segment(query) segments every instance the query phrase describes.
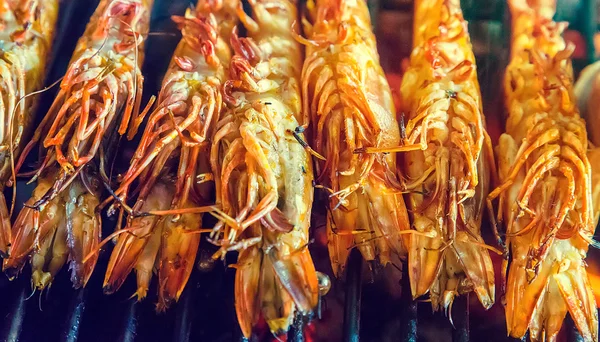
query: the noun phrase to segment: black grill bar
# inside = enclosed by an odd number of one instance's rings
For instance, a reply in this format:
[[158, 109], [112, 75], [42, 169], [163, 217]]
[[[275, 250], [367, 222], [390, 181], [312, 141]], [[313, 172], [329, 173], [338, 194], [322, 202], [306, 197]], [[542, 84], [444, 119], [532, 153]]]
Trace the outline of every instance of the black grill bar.
[[456, 297], [453, 304], [451, 314], [453, 319], [454, 327], [452, 335], [453, 339], [453, 342], [467, 342], [470, 340], [469, 319], [469, 298], [470, 294], [469, 293]]
[[[23, 286], [18, 293], [9, 303], [6, 303], [9, 308], [8, 314], [5, 318], [2, 337], [3, 337], [3, 341], [18, 341], [22, 330], [26, 309], [26, 299], [28, 295], [27, 291], [27, 287]], [[6, 288], [2, 289], [6, 291]]]
[[410, 285], [408, 271], [408, 267], [405, 263], [402, 272], [401, 287], [402, 295], [401, 301], [402, 305], [401, 320], [401, 338], [402, 342], [417, 342], [417, 331], [418, 317], [417, 302], [413, 300]]
[[134, 342], [137, 335], [138, 319], [137, 314], [139, 306], [135, 300], [130, 300], [127, 309], [126, 314], [120, 334], [119, 334], [121, 342]]
[[85, 303], [86, 293], [86, 289], [80, 289], [76, 290], [76, 294], [72, 297], [70, 302], [66, 320], [64, 323], [61, 341], [68, 342], [77, 342], [79, 337], [80, 327], [80, 323], [84, 314], [86, 305]]
[[362, 280], [362, 275], [363, 261], [362, 256], [358, 248], [353, 248], [348, 259], [346, 271], [345, 298], [343, 329], [344, 333], [343, 340], [345, 342], [358, 342], [360, 339], [360, 323]]
[[175, 325], [173, 340], [175, 342], [186, 342], [190, 341], [191, 328], [195, 317], [195, 311], [196, 307], [193, 305], [196, 289], [196, 278], [192, 275], [187, 287], [184, 290], [176, 308]]
[[287, 342], [305, 342], [304, 329], [308, 322], [309, 318], [302, 315], [296, 315], [287, 335]]

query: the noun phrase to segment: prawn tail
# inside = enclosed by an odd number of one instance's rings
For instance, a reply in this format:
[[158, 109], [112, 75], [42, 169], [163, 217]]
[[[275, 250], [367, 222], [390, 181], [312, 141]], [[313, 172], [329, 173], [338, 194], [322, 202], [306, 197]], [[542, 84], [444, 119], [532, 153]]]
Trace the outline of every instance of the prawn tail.
[[151, 231], [146, 227], [154, 225], [156, 218], [145, 218], [136, 218], [132, 220], [125, 229], [129, 230], [131, 234], [125, 233], [120, 235], [110, 257], [109, 263], [106, 271], [103, 286], [103, 290], [105, 294], [111, 294], [119, 289], [129, 274], [134, 268], [148, 241], [147, 235]]
[[336, 278], [340, 278], [344, 272], [349, 253], [354, 243], [354, 236], [350, 234], [342, 234], [343, 231], [338, 230], [337, 225], [333, 223], [333, 216], [330, 212], [328, 215], [327, 227], [328, 243], [327, 242], [332, 269]]
[[408, 252], [408, 270], [412, 294], [415, 299], [427, 293], [437, 278], [441, 268], [443, 256], [443, 250], [439, 247], [431, 247], [433, 238], [412, 234], [410, 237], [411, 240]]
[[[598, 320], [595, 299], [583, 261], [555, 264], [547, 280], [545, 289], [541, 291], [537, 304], [532, 312], [529, 329], [531, 341], [556, 340], [567, 312], [571, 316], [584, 341], [598, 341]], [[518, 333], [525, 333], [521, 326]], [[531, 305], [531, 300], [525, 302]]]
[[[156, 230], [160, 230], [160, 223], [161, 219], [157, 216], [150, 215], [130, 218], [126, 227], [118, 237], [116, 245], [111, 254], [104, 280], [103, 288], [105, 293], [110, 294], [119, 289], [131, 271], [135, 268], [138, 273], [138, 285], [140, 285], [140, 277], [148, 267], [142, 267], [149, 264], [150, 273], [158, 250], [158, 244], [148, 244]], [[162, 183], [158, 183], [152, 189], [146, 198], [141, 208], [144, 212], [151, 210], [163, 210], [169, 207], [173, 195], [167, 186]], [[147, 288], [148, 284], [142, 285], [142, 291], [139, 293], [144, 293]]]
[[528, 279], [528, 271], [526, 265], [526, 259], [521, 262], [513, 262], [508, 273], [506, 295], [506, 316], [507, 330], [509, 335], [516, 338], [522, 338], [526, 333], [529, 327], [542, 326], [539, 321], [540, 311], [536, 306], [541, 302], [540, 298], [547, 295], [547, 286], [553, 268], [549, 261], [544, 261], [540, 267], [537, 276], [530, 281]]
[[182, 214], [176, 222], [167, 219], [163, 226], [162, 241], [160, 245], [158, 279], [159, 277], [159, 289], [157, 311], [163, 311], [178, 300], [191, 274], [200, 242], [201, 234], [191, 234], [185, 233], [201, 228], [202, 214]]
[[[578, 330], [585, 341], [598, 341], [598, 316], [595, 299], [589, 279], [583, 261], [578, 263], [571, 264], [571, 268], [564, 272], [557, 273], [553, 277], [557, 284], [558, 289]], [[552, 303], [557, 301], [548, 301], [548, 303]]]
[[69, 250], [67, 246], [67, 224], [65, 219], [61, 219], [56, 225], [50, 227], [49, 232], [46, 238], [40, 240], [39, 247], [35, 249], [31, 255], [30, 261], [32, 270], [31, 281], [33, 287], [41, 291], [50, 287], [55, 277], [66, 263], [69, 255]]
[[260, 273], [259, 294], [259, 305], [261, 309], [261, 313], [268, 325], [272, 334], [276, 336], [287, 333], [293, 320], [296, 307], [292, 297], [284, 287], [280, 281], [280, 275], [277, 275], [275, 266], [270, 258], [263, 257]]
[[279, 335], [287, 332], [296, 314], [307, 315], [316, 307], [319, 293], [317, 274], [312, 263], [309, 252], [306, 248], [285, 258], [279, 258], [271, 252], [266, 258], [260, 248], [253, 246], [241, 251], [236, 268], [237, 269], [235, 283], [236, 312], [244, 336], [249, 337], [259, 318], [263, 317], [274, 335]]
[[[495, 298], [495, 279], [493, 266], [489, 252], [482, 246], [483, 242], [482, 238], [476, 239], [470, 236], [463, 240], [459, 238], [455, 242], [453, 248], [459, 260], [463, 266], [465, 272], [469, 279], [473, 284], [473, 290], [476, 294], [480, 302], [485, 309], [489, 309], [494, 304]], [[468, 234], [465, 232], [458, 232], [458, 234]]]
[[260, 249], [255, 247], [251, 247], [241, 251], [239, 255], [236, 267], [235, 288], [235, 305], [238, 321], [243, 334], [247, 339], [251, 336], [252, 328], [256, 322], [257, 317], [259, 317], [259, 303], [258, 298], [262, 258]]
[[51, 185], [49, 181], [53, 177], [43, 177], [34, 191], [32, 197], [26, 202], [25, 206], [19, 213], [12, 227], [10, 245], [11, 245], [9, 257], [3, 260], [3, 270], [7, 272], [10, 277], [14, 277], [19, 274], [32, 253], [37, 252], [46, 241], [51, 238], [58, 226], [63, 224], [64, 213], [60, 210], [64, 205], [58, 197], [49, 201], [42, 206], [35, 207], [35, 203], [47, 192]]
[[317, 305], [319, 297], [319, 285], [316, 270], [308, 248], [302, 248], [301, 250], [294, 252], [289, 256], [281, 258], [274, 257], [273, 253], [269, 255], [274, 270], [280, 283], [292, 298], [299, 312], [304, 315], [309, 315]]
[[98, 197], [91, 193], [87, 192], [80, 182], [74, 182], [71, 186], [69, 193], [69, 200], [66, 204], [67, 234], [67, 243], [69, 250], [69, 267], [71, 271], [71, 280], [75, 288], [85, 287], [93, 271], [98, 259], [98, 253], [94, 253], [93, 256], [84, 262], [84, 258], [90, 253], [98, 249], [101, 236], [101, 219], [97, 209], [100, 203]]

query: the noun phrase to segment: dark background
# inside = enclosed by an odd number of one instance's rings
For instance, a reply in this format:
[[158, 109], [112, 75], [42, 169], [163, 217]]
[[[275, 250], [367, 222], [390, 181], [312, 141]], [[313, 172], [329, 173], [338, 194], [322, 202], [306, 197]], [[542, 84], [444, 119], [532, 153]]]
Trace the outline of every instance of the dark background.
[[[195, 270], [179, 303], [162, 315], [154, 312], [156, 286], [153, 282], [147, 300], [139, 303], [127, 298], [135, 292], [135, 277], [130, 277], [120, 291], [110, 297], [102, 294], [102, 280], [111, 245], [101, 255], [95, 272], [85, 290], [72, 290], [65, 267], [48, 291], [31, 295], [28, 266], [18, 279], [12, 282], [0, 275], [0, 341], [241, 341], [234, 310], [233, 289], [234, 270], [219, 262], [208, 273]], [[453, 317], [459, 330], [455, 330], [442, 313], [433, 314], [429, 303], [421, 302], [411, 305], [400, 289], [400, 272], [392, 267], [370, 271], [365, 264], [362, 280], [362, 305], [354, 307], [361, 319], [360, 336], [362, 341], [394, 341], [415, 339], [408, 328], [416, 323], [418, 341], [507, 341], [503, 309], [499, 302], [489, 311], [483, 311], [475, 296], [457, 301], [453, 310]], [[495, 140], [503, 129], [503, 100], [501, 87], [504, 67], [508, 58], [506, 23], [507, 18], [503, 0], [463, 0], [464, 15], [470, 22], [470, 30], [478, 62], [478, 69], [488, 128]], [[389, 77], [393, 89], [398, 89], [403, 59], [410, 54], [412, 27], [411, 1], [371, 1], [382, 64]], [[172, 14], [182, 14], [191, 1], [185, 0], [155, 0], [151, 29], [146, 46], [144, 104], [151, 94], [156, 94], [172, 53], [180, 37], [170, 19]], [[96, 5], [97, 0], [66, 0], [62, 2], [60, 23], [53, 59], [46, 84], [51, 84], [64, 74], [74, 47]], [[334, 280], [332, 290], [322, 301], [321, 318], [305, 329], [305, 339], [316, 341], [340, 341], [343, 335], [345, 289], [350, 287], [340, 280]], [[317, 269], [331, 275], [325, 242], [323, 213], [317, 209], [314, 216], [313, 233], [316, 242], [310, 246]], [[119, 144], [117, 164], [126, 167], [136, 142]], [[41, 95], [41, 104], [37, 116], [40, 120], [57, 92], [55, 88]], [[32, 188], [22, 180], [18, 184], [17, 204], [23, 203], [30, 196]], [[201, 262], [209, 259], [211, 247], [203, 242], [199, 257]], [[104, 237], [113, 231], [115, 221], [104, 218]], [[589, 51], [583, 51], [575, 64], [584, 65], [590, 61]], [[267, 331], [261, 327], [254, 340], [271, 340]], [[561, 339], [572, 340], [572, 324], [567, 324]], [[564, 0], [567, 9], [574, 9], [585, 1]], [[589, 260], [595, 265], [599, 256], [596, 250], [590, 251]], [[561, 14], [568, 20], [578, 16], [563, 9]]]

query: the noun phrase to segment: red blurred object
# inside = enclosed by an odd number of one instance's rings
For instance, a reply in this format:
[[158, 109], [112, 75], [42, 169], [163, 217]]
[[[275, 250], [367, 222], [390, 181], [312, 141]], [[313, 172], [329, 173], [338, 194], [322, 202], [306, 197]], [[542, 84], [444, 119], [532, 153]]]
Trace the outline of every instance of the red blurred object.
[[409, 57], [412, 49], [412, 12], [390, 11], [383, 10], [379, 13], [376, 31], [378, 51], [380, 55], [380, 62], [383, 68], [386, 73], [402, 73], [403, 71], [401, 62], [404, 58]]
[[399, 112], [401, 109], [401, 98], [400, 89], [402, 81], [402, 77], [404, 73], [407, 69], [409, 65], [409, 58], [402, 58], [398, 64], [400, 68], [400, 72], [389, 71], [391, 72], [386, 72], [386, 77], [390, 86], [392, 93], [396, 110]]
[[564, 39], [568, 42], [575, 44], [575, 49], [572, 58], [585, 58], [586, 54], [586, 46], [585, 41], [582, 35], [578, 31], [570, 30], [566, 30], [564, 34]]
[[386, 77], [390, 86], [392, 93], [396, 110], [399, 111], [401, 107], [401, 103], [400, 88], [402, 80], [402, 76], [400, 74], [396, 73], [388, 73], [390, 74], [386, 74]]
[[316, 335], [316, 328], [315, 324], [311, 322], [305, 326], [304, 333], [304, 337], [306, 342], [312, 342], [316, 341], [314, 336]]

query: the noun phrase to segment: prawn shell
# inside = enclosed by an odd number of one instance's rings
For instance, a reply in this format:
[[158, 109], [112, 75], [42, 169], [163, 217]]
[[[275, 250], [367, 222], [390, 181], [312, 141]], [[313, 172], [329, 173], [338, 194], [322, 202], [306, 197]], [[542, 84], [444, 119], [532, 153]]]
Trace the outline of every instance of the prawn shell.
[[396, 154], [372, 153], [357, 153], [363, 149], [386, 150], [400, 145], [400, 130], [396, 115], [392, 94], [380, 64], [366, 1], [354, 0], [341, 2], [317, 1], [307, 8], [306, 20], [302, 21], [307, 37], [302, 39], [306, 47], [306, 56], [302, 73], [303, 110], [312, 148], [325, 159], [316, 160], [316, 183], [326, 191], [330, 199], [329, 203], [327, 229], [329, 254], [334, 273], [338, 278], [342, 274], [351, 248], [359, 249], [364, 259], [370, 261], [377, 261], [383, 265], [389, 263], [393, 254], [403, 257], [406, 253], [406, 240], [401, 238], [401, 232], [410, 230], [406, 208], [400, 190], [391, 185], [390, 178], [396, 182]]
[[482, 237], [481, 222], [490, 182], [495, 172], [494, 157], [482, 110], [482, 101], [476, 71], [475, 59], [459, 1], [421, 1], [415, 2], [413, 49], [409, 67], [404, 74], [400, 90], [402, 109], [407, 121], [403, 123], [404, 145], [396, 150], [403, 152], [404, 176], [408, 184], [407, 201], [409, 205], [414, 229], [418, 233], [408, 236], [408, 269], [413, 299], [429, 293], [434, 310], [442, 308], [448, 311], [456, 295], [474, 291], [483, 307], [489, 309], [495, 301], [495, 277], [488, 246]]
[[[46, 72], [46, 68], [54, 40], [59, 4], [59, 0], [22, 0], [18, 1], [0, 1], [0, 10], [2, 17], [2, 27], [3, 53], [0, 59], [0, 123], [0, 191], [7, 185], [15, 186], [16, 174], [15, 166], [25, 146], [33, 128], [32, 124], [39, 96], [26, 96], [42, 88]], [[0, 193], [0, 254], [8, 255], [12, 239], [11, 232], [10, 214], [3, 193]]]
[[505, 77], [506, 102], [509, 115], [506, 126], [506, 133], [501, 136], [498, 149], [500, 184], [490, 195], [490, 200], [498, 198], [499, 211], [496, 219], [503, 221], [506, 232], [506, 243], [511, 253], [508, 275], [504, 272], [506, 287], [506, 312], [507, 330], [511, 336], [521, 338], [529, 331], [532, 340], [555, 340], [568, 311], [584, 340], [598, 340], [598, 320], [595, 299], [586, 269], [585, 258], [598, 217], [598, 206], [596, 186], [598, 179], [597, 154], [594, 149], [588, 151], [588, 140], [585, 123], [580, 117], [573, 94], [573, 72], [570, 59], [573, 48], [565, 42], [561, 35], [566, 26], [552, 21], [556, 8], [554, 3], [544, 2], [526, 3], [522, 1], [509, 1], [513, 21], [512, 56]]

